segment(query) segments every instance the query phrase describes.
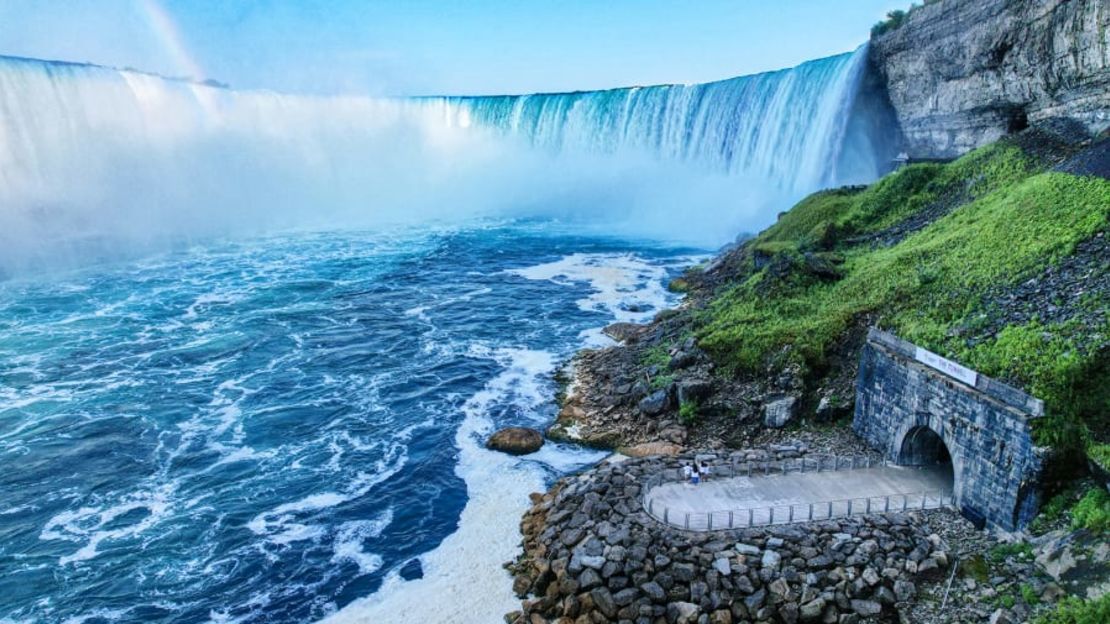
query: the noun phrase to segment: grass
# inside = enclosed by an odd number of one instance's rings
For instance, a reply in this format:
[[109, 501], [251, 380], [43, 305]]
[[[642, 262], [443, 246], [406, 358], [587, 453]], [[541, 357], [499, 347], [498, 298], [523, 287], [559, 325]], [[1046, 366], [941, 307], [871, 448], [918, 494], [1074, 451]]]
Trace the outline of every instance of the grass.
[[1071, 597], [1061, 601], [1054, 611], [1042, 615], [1033, 620], [1034, 624], [1104, 624], [1110, 621], [1110, 594], [1106, 594], [1097, 599], [1086, 601], [1077, 598]]
[[[1045, 401], [1050, 417], [1038, 435], [1038, 442], [1066, 449], [1083, 443], [1088, 421], [1106, 417], [1103, 407], [1110, 402], [1110, 374], [1105, 355], [1085, 351], [1080, 328], [1042, 325], [1036, 322], [1004, 330], [996, 339], [968, 347], [952, 330], [973, 325], [986, 313], [979, 308], [984, 293], [997, 286], [1017, 283], [1073, 252], [1075, 245], [1107, 227], [1110, 210], [1110, 181], [1045, 171], [1016, 145], [1000, 142], [975, 151], [952, 163], [911, 165], [866, 188], [822, 192], [805, 199], [752, 242], [752, 250], [773, 258], [758, 270], [753, 265], [744, 279], [694, 315], [699, 343], [730, 373], [758, 374], [770, 367], [795, 363], [810, 371], [824, 369], [831, 347], [860, 317], [879, 318], [879, 324], [905, 338], [991, 375], [1015, 382]], [[883, 231], [935, 206], [952, 210], [888, 248], [859, 243], [858, 236]], [[835, 249], [843, 279], [834, 281], [807, 278], [797, 260], [802, 252]]]
[[1072, 509], [1072, 528], [1076, 529], [1081, 528], [1086, 529], [1094, 533], [1103, 534], [1110, 533], [1110, 496], [1104, 488], [1099, 487], [1089, 490]]
[[990, 560], [995, 563], [1003, 563], [1008, 558], [1012, 557], [1021, 560], [1033, 560], [1033, 550], [1031, 545], [1026, 542], [1015, 542], [1000, 544], [992, 548], [989, 554]]

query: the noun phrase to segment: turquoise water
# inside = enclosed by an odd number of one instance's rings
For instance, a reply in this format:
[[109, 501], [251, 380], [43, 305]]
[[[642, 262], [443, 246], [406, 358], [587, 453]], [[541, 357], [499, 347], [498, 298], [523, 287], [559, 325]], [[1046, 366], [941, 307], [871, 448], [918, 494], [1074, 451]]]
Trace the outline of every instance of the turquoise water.
[[[669, 302], [662, 285], [689, 258], [686, 251], [550, 232], [543, 224], [516, 224], [387, 235], [355, 232], [290, 235], [197, 247], [132, 263], [110, 265], [29, 281], [0, 283], [0, 579], [0, 621], [67, 622], [302, 622], [317, 619], [378, 590], [388, 577], [420, 575], [413, 561], [459, 529], [461, 511], [482, 484], [460, 468], [460, 451], [494, 461], [479, 440], [491, 427], [514, 424], [542, 426], [554, 417], [553, 368], [581, 345], [600, 343], [596, 328], [615, 319], [643, 320]], [[514, 466], [543, 481], [597, 458], [584, 450], [551, 448]]]

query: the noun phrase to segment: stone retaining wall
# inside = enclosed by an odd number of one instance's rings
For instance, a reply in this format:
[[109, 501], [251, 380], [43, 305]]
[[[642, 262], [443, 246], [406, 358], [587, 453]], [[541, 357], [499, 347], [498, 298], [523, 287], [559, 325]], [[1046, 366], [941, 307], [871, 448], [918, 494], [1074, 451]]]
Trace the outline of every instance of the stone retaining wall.
[[730, 624], [734, 622], [816, 622], [847, 624], [893, 616], [909, 606], [922, 578], [941, 578], [949, 562], [946, 545], [931, 529], [929, 512], [881, 515], [799, 525], [694, 533], [665, 526], [648, 516], [639, 502], [645, 480], [694, 456], [675, 458], [649, 458], [603, 463], [585, 473], [560, 480], [546, 495], [534, 495], [534, 505], [522, 522], [525, 552], [521, 559], [509, 566], [514, 575], [514, 591], [523, 598], [521, 610], [506, 617], [515, 624], [599, 624], [607, 622]]

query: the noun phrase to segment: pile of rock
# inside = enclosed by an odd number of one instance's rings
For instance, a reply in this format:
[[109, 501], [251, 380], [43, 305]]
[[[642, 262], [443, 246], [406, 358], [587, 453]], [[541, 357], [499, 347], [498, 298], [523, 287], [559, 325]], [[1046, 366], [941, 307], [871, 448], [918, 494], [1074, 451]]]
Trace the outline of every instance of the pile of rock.
[[895, 613], [913, 599], [920, 578], [941, 577], [949, 561], [942, 538], [931, 532], [926, 514], [908, 513], [805, 524], [695, 534], [663, 526], [641, 509], [641, 485], [647, 478], [673, 466], [675, 459], [646, 458], [602, 464], [580, 475], [562, 479], [548, 494], [534, 496], [534, 505], [522, 522], [526, 552], [508, 568], [515, 574], [514, 591], [523, 598], [522, 609], [506, 616], [508, 622], [578, 624], [610, 622], [727, 623], [735, 621], [852, 623]]

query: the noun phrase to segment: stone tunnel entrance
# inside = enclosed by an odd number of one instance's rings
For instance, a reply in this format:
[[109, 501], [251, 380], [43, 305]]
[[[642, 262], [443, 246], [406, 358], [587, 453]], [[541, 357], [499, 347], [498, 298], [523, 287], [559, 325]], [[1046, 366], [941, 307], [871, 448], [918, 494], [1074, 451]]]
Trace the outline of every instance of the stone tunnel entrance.
[[948, 491], [954, 491], [954, 470], [951, 455], [942, 437], [927, 426], [919, 426], [911, 429], [903, 439], [896, 461], [900, 465], [924, 468], [942, 477], [947, 486]]
[[1043, 415], [1042, 401], [878, 329], [870, 330], [860, 360], [853, 427], [857, 434], [885, 455], [887, 460], [903, 465], [935, 468], [946, 472], [957, 508], [970, 518], [1010, 531], [1022, 527], [1036, 513], [1042, 459], [1031, 438], [1031, 421]]

